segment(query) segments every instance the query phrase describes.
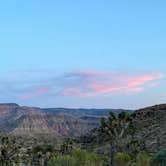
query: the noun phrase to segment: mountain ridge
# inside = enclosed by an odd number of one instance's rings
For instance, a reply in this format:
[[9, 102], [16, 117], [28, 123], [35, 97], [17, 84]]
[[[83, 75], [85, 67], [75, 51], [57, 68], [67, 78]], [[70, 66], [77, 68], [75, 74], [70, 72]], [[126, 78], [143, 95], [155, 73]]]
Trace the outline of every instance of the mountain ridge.
[[[44, 135], [56, 137], [76, 137], [80, 135], [82, 135], [91, 130], [99, 126], [100, 122], [100, 118], [103, 116], [107, 116], [110, 110], [112, 109], [86, 109], [56, 108], [45, 108], [21, 106], [15, 103], [1, 103], [0, 106], [0, 131], [18, 135], [24, 135], [31, 136]], [[117, 113], [117, 114], [123, 110], [117, 109], [118, 110], [113, 109], [111, 110]]]

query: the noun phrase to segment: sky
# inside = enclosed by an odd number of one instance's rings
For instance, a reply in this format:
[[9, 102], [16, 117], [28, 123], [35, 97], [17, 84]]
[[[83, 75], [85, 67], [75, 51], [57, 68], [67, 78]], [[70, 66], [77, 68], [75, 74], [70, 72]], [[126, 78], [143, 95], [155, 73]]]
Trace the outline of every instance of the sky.
[[129, 0], [119, 0], [115, 1], [111, 0], [86, 0], [82, 1], [70, 0], [63, 0], [59, 1], [53, 0], [5, 0], [0, 3], [0, 103], [17, 103], [21, 105], [41, 107], [59, 107], [82, 108], [127, 108], [134, 109], [166, 102], [166, 81], [165, 77], [166, 73], [166, 20], [166, 1], [162, 0], [141, 0], [137, 1]]

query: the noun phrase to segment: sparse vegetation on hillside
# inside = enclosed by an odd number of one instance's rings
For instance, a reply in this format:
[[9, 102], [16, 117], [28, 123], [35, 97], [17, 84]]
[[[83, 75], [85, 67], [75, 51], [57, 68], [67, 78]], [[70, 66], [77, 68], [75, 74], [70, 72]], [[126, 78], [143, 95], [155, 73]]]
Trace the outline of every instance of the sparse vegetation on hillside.
[[[94, 129], [84, 137], [76, 138], [71, 138], [59, 139], [43, 137], [33, 137], [15, 136], [1, 133], [0, 138], [0, 165], [3, 166], [66, 166], [113, 166], [114, 164], [117, 166], [166, 166], [166, 151], [162, 148], [165, 148], [161, 141], [162, 137], [158, 140], [158, 135], [156, 135], [155, 150], [153, 151], [149, 150], [146, 143], [147, 140], [137, 134], [145, 129], [141, 127], [145, 125], [143, 122], [138, 128], [137, 121], [134, 120], [135, 116], [122, 112], [117, 116], [113, 113], [109, 114], [108, 118], [101, 118], [101, 127]], [[144, 134], [146, 135], [152, 132], [148, 132]], [[142, 115], [146, 115], [145, 113]]]

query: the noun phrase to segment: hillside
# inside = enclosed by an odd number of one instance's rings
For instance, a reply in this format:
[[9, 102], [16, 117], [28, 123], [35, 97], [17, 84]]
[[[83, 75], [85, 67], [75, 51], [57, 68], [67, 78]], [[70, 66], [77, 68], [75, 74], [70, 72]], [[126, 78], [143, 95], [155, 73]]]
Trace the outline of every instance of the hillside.
[[[136, 138], [142, 142], [144, 142], [145, 146], [146, 149], [151, 152], [154, 152], [161, 148], [165, 148], [166, 146], [166, 104], [160, 104], [162, 105], [157, 105], [137, 110], [132, 114], [135, 128], [135, 138]], [[97, 151], [101, 153], [105, 153], [109, 152], [109, 146], [107, 142], [108, 141], [106, 137], [104, 136], [100, 130], [100, 128], [98, 128], [93, 130], [87, 134], [82, 136], [79, 138], [79, 142], [84, 144], [84, 146], [88, 146], [96, 148], [95, 149], [95, 151]], [[127, 136], [122, 141], [127, 143], [129, 140], [129, 135], [125, 135]]]
[[[145, 142], [147, 147], [147, 149], [156, 150], [156, 148], [166, 147], [166, 104], [160, 104], [162, 105], [157, 105], [150, 107], [145, 108], [138, 110], [133, 113], [133, 116], [135, 120], [137, 129], [138, 131], [137, 136], [142, 138]], [[161, 147], [158, 147], [159, 146]]]

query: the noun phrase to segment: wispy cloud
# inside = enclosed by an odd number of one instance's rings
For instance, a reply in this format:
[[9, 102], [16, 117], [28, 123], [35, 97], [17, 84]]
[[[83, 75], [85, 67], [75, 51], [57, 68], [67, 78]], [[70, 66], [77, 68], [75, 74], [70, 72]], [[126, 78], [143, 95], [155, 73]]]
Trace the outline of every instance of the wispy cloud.
[[36, 97], [41, 96], [47, 93], [48, 91], [49, 93], [49, 87], [38, 87], [37, 89], [31, 90], [28, 92], [20, 96], [21, 99], [24, 100], [30, 99]]
[[64, 80], [66, 82], [66, 86], [63, 90], [61, 94], [62, 95], [71, 96], [69, 95], [83, 96], [100, 94], [127, 93], [136, 93], [145, 90], [145, 88], [149, 87], [150, 88], [153, 82], [153, 88], [155, 85], [153, 81], [160, 79], [164, 76], [162, 73], [155, 72], [149, 73], [140, 73], [132, 74], [128, 73], [112, 72], [91, 71], [81, 71], [79, 72], [75, 72], [68, 74]]
[[67, 73], [58, 77], [52, 77], [52, 79], [46, 81], [45, 80], [43, 85], [41, 84], [30, 89], [30, 88], [22, 94], [20, 98], [23, 100], [26, 100], [40, 96], [48, 95], [53, 94], [56, 96], [79, 96], [81, 97], [97, 95], [105, 95], [121, 93], [129, 94], [132, 93], [137, 93], [145, 90], [148, 88], [153, 88], [157, 86], [158, 84], [158, 80], [162, 78], [163, 78], [163, 74], [159, 72], [130, 73], [128, 72], [115, 72], [86, 70], [84, 71], [78, 71]]

